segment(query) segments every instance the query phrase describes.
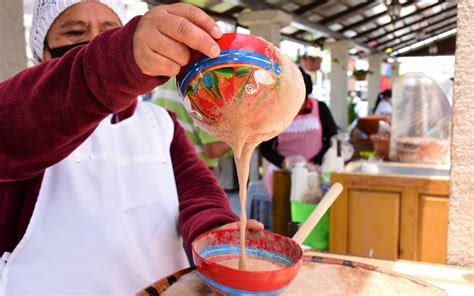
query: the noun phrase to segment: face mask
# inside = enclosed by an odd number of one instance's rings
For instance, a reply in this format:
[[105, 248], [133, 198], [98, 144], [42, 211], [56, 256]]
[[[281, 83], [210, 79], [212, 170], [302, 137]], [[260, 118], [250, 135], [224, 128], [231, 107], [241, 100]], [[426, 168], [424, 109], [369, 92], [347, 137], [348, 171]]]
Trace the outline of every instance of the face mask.
[[74, 48], [78, 46], [85, 45], [89, 43], [89, 41], [84, 41], [86, 42], [82, 42], [68, 45], [60, 47], [55, 48], [51, 48], [47, 45], [46, 45], [48, 50], [50, 53], [52, 58], [56, 58], [64, 56], [69, 50]]

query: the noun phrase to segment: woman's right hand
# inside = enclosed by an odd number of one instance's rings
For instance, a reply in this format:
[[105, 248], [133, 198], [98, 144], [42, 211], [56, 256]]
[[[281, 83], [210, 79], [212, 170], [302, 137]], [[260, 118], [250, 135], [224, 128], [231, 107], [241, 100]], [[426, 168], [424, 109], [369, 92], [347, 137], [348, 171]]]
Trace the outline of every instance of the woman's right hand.
[[174, 76], [178, 74], [182, 66], [186, 65], [189, 61], [190, 57], [190, 48], [197, 50], [210, 57], [217, 57], [220, 52], [219, 47], [215, 40], [221, 37], [222, 33], [214, 20], [200, 9], [192, 5], [183, 3], [168, 5], [160, 5], [150, 10], [143, 16], [138, 24], [133, 37], [133, 53], [135, 61], [142, 73], [151, 76]]

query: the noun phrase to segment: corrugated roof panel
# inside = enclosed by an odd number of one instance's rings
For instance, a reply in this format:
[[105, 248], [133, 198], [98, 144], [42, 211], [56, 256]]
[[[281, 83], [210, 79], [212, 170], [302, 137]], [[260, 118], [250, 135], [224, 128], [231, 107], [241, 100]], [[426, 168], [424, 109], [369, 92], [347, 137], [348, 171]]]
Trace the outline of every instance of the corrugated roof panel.
[[300, 6], [296, 4], [291, 2], [286, 2], [288, 3], [283, 4], [282, 9], [283, 7], [283, 10], [289, 11], [293, 11], [299, 8]]
[[376, 20], [376, 23], [379, 25], [384, 25], [389, 23], [392, 22], [391, 17], [387, 15], [385, 15], [381, 17]]
[[234, 4], [224, 1], [210, 7], [211, 10], [215, 12], [222, 13], [223, 13], [236, 6], [232, 5]]
[[338, 23], [334, 23], [330, 25], [329, 24], [329, 29], [334, 30], [332, 31], [337, 31], [343, 28], [344, 27], [340, 24]]
[[312, 14], [308, 16], [307, 19], [308, 21], [313, 22], [318, 22], [322, 20], [323, 18], [323, 17], [317, 14]]
[[365, 10], [363, 13], [366, 17], [369, 17], [382, 12], [386, 11], [386, 8], [384, 4], [380, 4], [378, 5]]
[[417, 1], [417, 3], [416, 3], [418, 7], [419, 9], [420, 7], [420, 9], [431, 5], [436, 3], [437, 2], [439, 1], [437, 0], [423, 0], [421, 1]]
[[369, 39], [373, 38], [372, 37], [381, 35], [385, 33], [386, 31], [381, 28], [379, 29], [374, 31], [366, 37], [368, 37], [368, 39]]
[[392, 23], [394, 22], [390, 23], [384, 26], [383, 29], [386, 31], [390, 31], [403, 26], [403, 24], [397, 23]]
[[292, 0], [290, 1], [299, 5], [299, 6], [303, 6], [309, 4], [313, 2], [313, 0]]
[[360, 14], [356, 14], [349, 17], [343, 18], [339, 20], [337, 20], [345, 26], [347, 26], [349, 25], [360, 21], [364, 19], [363, 16], [359, 15]]
[[354, 6], [359, 4], [363, 1], [359, 0], [340, 0], [338, 1], [348, 6]]
[[395, 31], [393, 34], [398, 37], [411, 31], [410, 27], [405, 28], [400, 30]]
[[400, 15], [400, 17], [403, 17], [416, 11], [417, 9], [417, 5], [415, 4], [407, 6], [401, 8]]
[[412, 23], [417, 21], [421, 19], [422, 17], [423, 19], [423, 15], [421, 14], [415, 14], [415, 15], [408, 17], [402, 21], [406, 22], [404, 23]]
[[328, 17], [335, 14], [343, 11], [347, 9], [347, 6], [343, 5], [338, 2], [333, 2], [331, 1], [318, 7], [312, 10], [325, 17]]
[[348, 38], [351, 38], [357, 35], [358, 34], [354, 31], [350, 30], [346, 31], [342, 34]]
[[292, 34], [300, 29], [294, 27], [290, 25], [288, 26], [283, 27], [280, 31], [282, 32], [280, 33], [287, 34]]
[[311, 33], [307, 32], [303, 34], [302, 33], [301, 38], [302, 38], [308, 41], [313, 41], [321, 37], [322, 36]]

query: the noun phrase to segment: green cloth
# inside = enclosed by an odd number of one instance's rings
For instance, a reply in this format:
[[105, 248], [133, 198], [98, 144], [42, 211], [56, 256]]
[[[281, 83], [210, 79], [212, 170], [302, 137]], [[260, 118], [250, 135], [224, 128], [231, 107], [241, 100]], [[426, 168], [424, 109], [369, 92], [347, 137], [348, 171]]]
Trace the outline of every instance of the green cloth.
[[176, 82], [175, 78], [171, 77], [168, 82], [158, 87], [153, 91], [152, 98], [152, 102], [176, 114], [178, 123], [183, 127], [188, 137], [192, 143], [194, 145], [199, 156], [209, 167], [215, 168], [218, 164], [218, 159], [209, 158], [203, 151], [203, 145], [220, 141], [219, 139], [207, 133], [197, 126], [189, 115], [181, 100], [177, 91]]
[[[315, 250], [321, 251], [325, 251], [329, 249], [329, 227], [330, 211], [328, 210], [323, 216], [314, 229], [313, 229], [304, 242], [304, 245], [308, 246]], [[291, 216], [293, 222], [300, 222], [302, 225], [311, 214], [316, 207], [316, 204], [308, 204], [301, 202], [295, 201], [291, 201]]]

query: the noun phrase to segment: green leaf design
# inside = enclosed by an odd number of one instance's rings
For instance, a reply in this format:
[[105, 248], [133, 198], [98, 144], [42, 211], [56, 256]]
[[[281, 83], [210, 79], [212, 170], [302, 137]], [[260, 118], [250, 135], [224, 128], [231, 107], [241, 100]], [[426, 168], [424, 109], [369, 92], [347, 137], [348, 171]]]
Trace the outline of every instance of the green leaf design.
[[255, 100], [253, 106], [254, 111], [258, 106], [267, 96], [275, 87], [275, 86], [268, 88], [267, 90], [258, 96]]
[[216, 74], [212, 71], [206, 71], [203, 75], [202, 84], [205, 90], [214, 98], [219, 98], [219, 99], [223, 98], [223, 97], [219, 90], [218, 85], [218, 80]]
[[211, 97], [215, 98], [216, 96], [212, 89], [214, 83], [211, 74], [213, 72], [208, 71], [204, 73], [202, 77], [203, 77], [202, 82], [201, 84], [204, 88], [211, 96]]
[[[240, 105], [242, 102], [242, 95], [245, 88], [251, 76], [252, 72], [252, 71], [248, 71], [247, 77], [246, 77], [237, 94], [236, 101], [236, 103]], [[245, 67], [248, 68], [250, 70], [251, 70], [251, 67]], [[237, 70], [236, 73], [237, 75]], [[241, 67], [240, 69], [242, 69]]]
[[191, 83], [188, 88], [186, 93], [189, 95], [193, 95], [198, 91], [201, 78], [198, 78], [191, 82]]
[[235, 73], [237, 77], [241, 77], [249, 73], [250, 71], [251, 73], [251, 67], [249, 66], [245, 67], [242, 67], [235, 70]]
[[200, 116], [202, 116], [212, 121], [217, 121], [217, 119], [208, 115], [200, 109], [198, 105], [196, 104], [195, 103], [195, 98], [191, 98], [190, 101], [191, 104], [193, 109], [194, 109], [202, 115]]
[[221, 76], [225, 78], [232, 78], [234, 75], [234, 68], [230, 67], [227, 67], [223, 68], [219, 68], [214, 70], [216, 74]]
[[213, 92], [215, 93], [217, 97], [222, 99], [223, 97], [221, 93], [220, 93], [218, 81], [216, 74], [212, 71], [209, 71], [210, 75], [211, 75], [212, 83]]

